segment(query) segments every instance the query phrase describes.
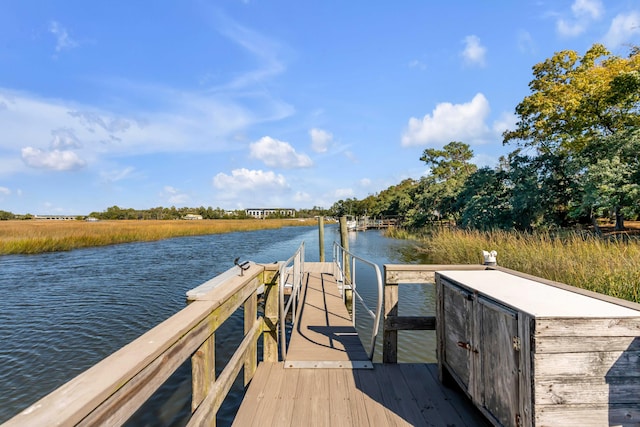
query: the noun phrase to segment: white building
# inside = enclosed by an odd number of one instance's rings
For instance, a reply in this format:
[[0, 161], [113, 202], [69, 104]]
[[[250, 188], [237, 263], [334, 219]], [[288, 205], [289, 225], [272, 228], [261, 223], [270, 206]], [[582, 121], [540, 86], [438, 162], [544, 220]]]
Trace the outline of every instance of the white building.
[[245, 210], [246, 215], [258, 219], [264, 219], [270, 216], [277, 215], [283, 217], [296, 217], [296, 210], [288, 208], [249, 208]]

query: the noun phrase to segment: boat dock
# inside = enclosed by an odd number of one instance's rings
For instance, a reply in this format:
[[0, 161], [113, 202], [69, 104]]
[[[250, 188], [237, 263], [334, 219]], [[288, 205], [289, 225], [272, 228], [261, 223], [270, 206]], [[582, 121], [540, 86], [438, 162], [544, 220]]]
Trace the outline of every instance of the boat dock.
[[[185, 361], [191, 360], [192, 394], [190, 426], [215, 425], [217, 413], [237, 377], [241, 374], [247, 391], [232, 424], [239, 426], [379, 426], [449, 426], [640, 425], [640, 344], [640, 305], [559, 284], [495, 266], [473, 265], [385, 265], [382, 274], [377, 266], [334, 244], [333, 262], [304, 262], [304, 243], [289, 260], [271, 264], [243, 262], [187, 293], [188, 304], [184, 309], [10, 419], [3, 427], [34, 425], [122, 425]], [[398, 332], [404, 330], [435, 330], [438, 363], [398, 363]], [[244, 339], [217, 377], [215, 362], [215, 331], [234, 313], [244, 315]], [[419, 317], [402, 315], [398, 295], [403, 284], [435, 285], [437, 302], [436, 313]], [[356, 276], [357, 262], [375, 271], [378, 299], [367, 305], [357, 288], [365, 285]], [[355, 313], [372, 316], [371, 342], [363, 342], [357, 331]], [[519, 288], [540, 292], [540, 299], [529, 293], [524, 305], [518, 305]], [[382, 343], [382, 361], [374, 361], [374, 349], [380, 326]], [[361, 312], [352, 309], [357, 303], [365, 307]], [[265, 307], [258, 311], [258, 294]]]

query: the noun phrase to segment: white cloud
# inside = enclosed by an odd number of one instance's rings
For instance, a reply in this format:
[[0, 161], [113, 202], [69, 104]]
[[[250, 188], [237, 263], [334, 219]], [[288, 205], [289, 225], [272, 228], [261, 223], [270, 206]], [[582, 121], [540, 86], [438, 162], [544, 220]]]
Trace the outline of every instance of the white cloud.
[[485, 57], [487, 49], [481, 43], [479, 37], [474, 35], [470, 35], [464, 38], [465, 48], [461, 54], [464, 59], [466, 64], [471, 65], [485, 66]]
[[295, 150], [289, 143], [277, 140], [268, 136], [265, 136], [250, 145], [250, 157], [263, 161], [267, 166], [271, 167], [289, 169], [311, 167], [313, 164], [312, 160], [305, 154], [298, 154]]
[[349, 198], [353, 197], [355, 193], [354, 193], [353, 189], [349, 188], [343, 188], [341, 189], [336, 189], [333, 194], [334, 197], [340, 199]]
[[283, 175], [269, 171], [265, 172], [261, 170], [251, 170], [244, 168], [232, 170], [231, 175], [223, 173], [218, 173], [213, 179], [213, 184], [215, 188], [236, 194], [239, 192], [249, 190], [282, 189], [288, 188], [288, 185]]
[[427, 65], [423, 62], [419, 60], [411, 60], [408, 65], [410, 68], [417, 69], [423, 71], [427, 69]]
[[359, 184], [363, 187], [367, 187], [371, 185], [371, 180], [367, 178], [364, 178], [360, 180]]
[[303, 191], [298, 191], [293, 195], [293, 200], [297, 202], [308, 202], [312, 199], [310, 194]]
[[632, 37], [640, 34], [640, 12], [634, 11], [627, 14], [619, 14], [613, 19], [610, 27], [607, 33], [604, 37], [604, 42], [607, 47], [614, 48], [619, 46], [629, 41]]
[[561, 36], [568, 37], [575, 37], [585, 32], [592, 21], [600, 19], [604, 12], [603, 6], [600, 0], [575, 0], [571, 7], [572, 13], [572, 18], [568, 20], [560, 17], [556, 23], [556, 29]]
[[180, 205], [181, 204], [186, 204], [190, 199], [188, 195], [175, 188], [171, 186], [164, 186], [162, 196], [167, 197], [168, 202], [175, 205], [176, 204]]
[[63, 50], [68, 50], [79, 46], [79, 43], [70, 36], [65, 28], [61, 26], [57, 21], [51, 21], [49, 28], [50, 33], [53, 34], [56, 39], [56, 45], [55, 49], [57, 53]]
[[11, 194], [11, 190], [10, 189], [6, 187], [0, 186], [0, 194], [5, 195], [9, 195]]
[[56, 129], [51, 131], [52, 139], [51, 144], [51, 148], [55, 149], [74, 148], [81, 148], [82, 145], [75, 134], [74, 129], [64, 128]]
[[107, 171], [101, 171], [100, 175], [103, 182], [117, 182], [126, 179], [130, 177], [134, 171], [134, 167], [126, 167], [126, 168]]
[[521, 52], [526, 53], [535, 53], [537, 50], [535, 43], [532, 36], [528, 31], [520, 30], [518, 33], [517, 38], [518, 48]]
[[313, 128], [309, 132], [311, 138], [312, 144], [311, 144], [313, 151], [320, 153], [326, 152], [330, 144], [333, 140], [333, 136], [331, 133], [321, 129]]
[[21, 150], [23, 161], [29, 166], [34, 168], [61, 171], [76, 170], [85, 166], [86, 162], [80, 158], [75, 152], [67, 150], [59, 150], [55, 149], [50, 151], [43, 151], [39, 149], [31, 147], [26, 147]]
[[581, 16], [585, 15], [590, 18], [595, 20], [600, 18], [604, 12], [602, 4], [600, 0], [576, 0], [572, 5], [571, 9], [575, 16]]
[[477, 93], [470, 102], [462, 104], [441, 103], [436, 106], [431, 115], [427, 114], [421, 119], [411, 117], [407, 128], [402, 137], [402, 145], [405, 146], [445, 144], [456, 139], [466, 143], [479, 142], [488, 130], [485, 121], [490, 111], [489, 102], [482, 93]]
[[503, 112], [498, 119], [494, 122], [492, 126], [492, 130], [498, 135], [502, 135], [503, 132], [507, 130], [511, 130], [515, 129], [517, 121], [517, 117], [515, 114], [508, 112]]

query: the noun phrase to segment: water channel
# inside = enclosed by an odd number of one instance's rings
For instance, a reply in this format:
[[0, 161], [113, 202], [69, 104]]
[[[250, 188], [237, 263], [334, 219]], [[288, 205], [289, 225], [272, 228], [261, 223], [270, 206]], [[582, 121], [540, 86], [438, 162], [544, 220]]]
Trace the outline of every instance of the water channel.
[[[0, 423], [4, 421], [183, 308], [187, 291], [232, 267], [235, 257], [265, 263], [288, 259], [302, 242], [306, 244], [306, 261], [318, 261], [318, 230], [314, 227], [289, 227], [278, 230], [268, 230], [171, 239], [155, 242], [134, 243], [48, 254], [0, 257]], [[189, 413], [190, 395], [190, 365], [187, 361], [128, 423], [137, 426], [183, 426]], [[412, 263], [417, 261], [410, 243], [386, 238], [376, 231], [349, 233], [351, 251], [381, 266], [385, 263]], [[431, 332], [405, 332], [399, 334], [399, 361], [434, 361], [434, 338]], [[426, 315], [434, 311], [433, 287], [405, 285], [400, 289], [400, 315]], [[216, 334], [216, 364], [219, 371], [240, 342], [243, 328], [242, 313], [235, 313]], [[237, 382], [218, 414], [218, 425], [229, 425], [243, 395], [242, 383]], [[371, 273], [358, 267], [359, 290], [368, 304], [375, 305], [375, 288], [366, 282]], [[339, 240], [338, 228], [329, 224], [325, 231], [326, 260], [332, 260], [331, 243]], [[358, 310], [359, 328], [368, 344], [368, 321]], [[373, 361], [381, 361], [381, 338]]]

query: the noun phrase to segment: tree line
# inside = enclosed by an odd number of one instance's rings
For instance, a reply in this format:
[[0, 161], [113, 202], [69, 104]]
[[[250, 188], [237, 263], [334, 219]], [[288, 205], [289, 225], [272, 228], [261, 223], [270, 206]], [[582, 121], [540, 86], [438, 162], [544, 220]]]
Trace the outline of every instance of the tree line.
[[336, 202], [331, 209], [337, 216], [343, 214], [398, 217], [406, 227], [419, 228], [433, 221], [444, 220], [453, 221], [462, 227], [482, 230], [495, 229], [514, 229], [526, 231], [591, 223], [598, 232], [598, 219], [613, 218], [617, 230], [624, 229], [624, 219], [637, 219], [640, 213], [640, 47], [632, 47], [627, 57], [613, 56], [603, 45], [595, 44], [582, 56], [571, 50], [561, 51], [533, 67], [533, 79], [529, 84], [531, 93], [518, 104], [515, 111], [518, 120], [514, 129], [503, 133], [503, 144], [515, 147], [511, 153], [500, 158], [498, 166], [478, 168], [470, 162], [474, 155], [470, 146], [460, 141], [452, 141], [441, 149], [427, 148], [420, 159], [429, 167], [430, 172], [419, 180], [409, 179], [362, 200], [348, 199]]

